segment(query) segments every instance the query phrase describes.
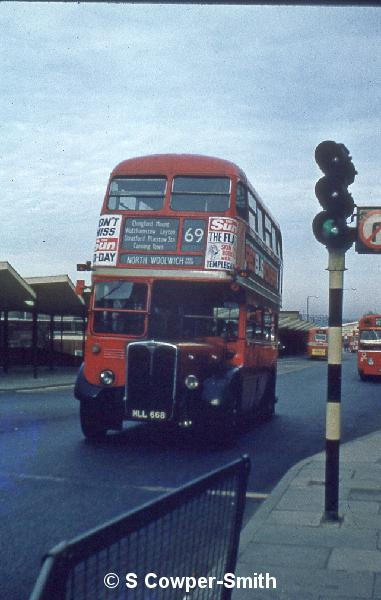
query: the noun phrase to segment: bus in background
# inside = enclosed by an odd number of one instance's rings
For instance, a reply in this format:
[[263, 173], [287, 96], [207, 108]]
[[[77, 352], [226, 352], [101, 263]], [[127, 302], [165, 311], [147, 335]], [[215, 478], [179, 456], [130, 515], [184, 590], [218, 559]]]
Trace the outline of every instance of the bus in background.
[[349, 350], [352, 354], [353, 353], [357, 352], [359, 347], [359, 332], [354, 330], [349, 336]]
[[328, 355], [328, 328], [324, 327], [319, 328], [312, 328], [308, 331], [307, 352], [309, 358], [318, 358], [327, 359]]
[[359, 342], [357, 358], [358, 372], [361, 380], [365, 380], [371, 376], [381, 376], [381, 315], [372, 315], [363, 316], [359, 322]]
[[121, 429], [124, 420], [151, 423], [171, 423], [177, 426], [201, 428], [207, 436], [221, 440], [227, 439], [235, 433], [239, 421], [272, 417], [276, 400], [277, 341], [278, 315], [281, 302], [282, 263], [282, 244], [280, 228], [240, 168], [226, 160], [203, 156], [170, 154], [148, 156], [127, 160], [119, 164], [111, 174], [101, 212], [92, 267], [92, 287], [84, 361], [76, 381], [75, 394], [79, 400], [82, 431], [89, 440], [101, 437], [110, 429]]

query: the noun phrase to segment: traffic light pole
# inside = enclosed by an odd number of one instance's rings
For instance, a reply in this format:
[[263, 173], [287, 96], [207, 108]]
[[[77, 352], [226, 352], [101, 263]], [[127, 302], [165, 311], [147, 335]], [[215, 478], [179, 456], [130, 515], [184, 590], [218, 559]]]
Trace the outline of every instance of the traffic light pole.
[[345, 267], [345, 250], [329, 250], [329, 259], [328, 263], [329, 279], [328, 367], [327, 376], [326, 438], [325, 500], [325, 508], [324, 521], [338, 521], [339, 487], [339, 461], [340, 439], [341, 405], [342, 343], [343, 282]]
[[315, 160], [324, 175], [315, 185], [315, 194], [323, 210], [314, 217], [312, 227], [315, 238], [328, 249], [329, 293], [328, 354], [327, 396], [326, 419], [326, 461], [325, 484], [325, 510], [324, 519], [328, 521], [338, 521], [339, 487], [339, 466], [341, 403], [342, 349], [343, 276], [345, 267], [345, 252], [351, 247], [357, 236], [357, 230], [348, 226], [347, 220], [353, 213], [356, 205], [347, 187], [353, 183], [357, 173], [348, 150], [344, 144], [325, 139], [315, 148]]

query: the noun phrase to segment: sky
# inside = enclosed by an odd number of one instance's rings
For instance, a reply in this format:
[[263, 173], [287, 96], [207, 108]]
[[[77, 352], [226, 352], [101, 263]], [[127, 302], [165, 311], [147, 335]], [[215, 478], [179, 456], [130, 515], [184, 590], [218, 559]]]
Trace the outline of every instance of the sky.
[[[0, 175], [2, 230], [0, 238], [0, 260], [8, 261], [23, 277], [68, 274], [73, 281], [84, 276], [76, 271], [76, 264], [92, 258], [99, 213], [110, 171], [122, 160], [146, 154], [171, 152], [205, 154], [231, 160], [242, 168], [282, 228], [284, 248], [284, 284], [283, 309], [306, 312], [307, 296], [311, 314], [328, 314], [327, 250], [312, 237], [311, 222], [321, 209], [313, 190], [321, 174], [314, 160], [314, 149], [324, 139], [334, 140], [348, 146], [358, 173], [350, 190], [358, 206], [381, 206], [381, 9], [376, 7], [268, 6], [69, 3], [25, 3], [16, 1], [0, 3], [0, 41], [1, 63], [0, 98]], [[357, 255], [353, 248], [347, 252], [344, 288], [344, 315], [356, 317], [368, 311], [381, 312], [381, 256]]]

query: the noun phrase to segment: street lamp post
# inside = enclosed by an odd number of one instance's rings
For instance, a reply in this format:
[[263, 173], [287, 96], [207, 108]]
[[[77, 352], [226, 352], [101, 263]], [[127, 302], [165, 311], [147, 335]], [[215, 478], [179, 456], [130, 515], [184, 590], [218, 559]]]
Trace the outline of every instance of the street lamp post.
[[314, 298], [318, 299], [318, 296], [312, 295], [308, 295], [307, 298], [307, 310], [306, 319], [308, 322], [309, 318], [309, 300], [310, 298]]

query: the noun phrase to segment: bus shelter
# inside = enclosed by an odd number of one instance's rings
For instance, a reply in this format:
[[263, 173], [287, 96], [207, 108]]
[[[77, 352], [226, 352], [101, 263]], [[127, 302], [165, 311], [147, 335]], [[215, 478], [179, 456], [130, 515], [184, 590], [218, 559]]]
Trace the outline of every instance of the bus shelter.
[[62, 320], [65, 316], [80, 317], [82, 324], [82, 343], [84, 343], [84, 337], [86, 313], [86, 306], [83, 297], [77, 293], [74, 284], [67, 275], [26, 278], [22, 278], [8, 262], [0, 262], [0, 304], [2, 332], [1, 341], [3, 371], [8, 372], [10, 361], [9, 328], [10, 316], [16, 312], [24, 316], [28, 313], [31, 317], [31, 355], [29, 361], [32, 365], [34, 377], [37, 377], [38, 365], [38, 336], [39, 316], [46, 315], [49, 325], [49, 343], [50, 347], [48, 352], [49, 366], [53, 369], [54, 355], [54, 329], [56, 316], [61, 318], [61, 340], [62, 338]]
[[298, 311], [281, 311], [279, 318], [279, 336], [281, 344], [284, 347], [283, 354], [302, 354], [306, 352], [308, 330], [315, 326], [313, 322], [307, 321], [302, 319]]

